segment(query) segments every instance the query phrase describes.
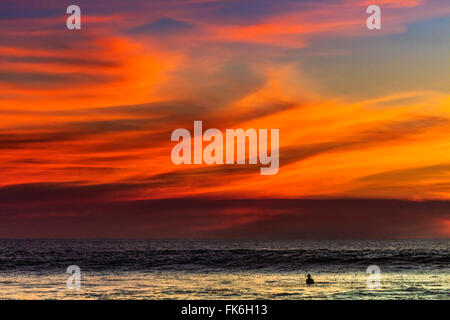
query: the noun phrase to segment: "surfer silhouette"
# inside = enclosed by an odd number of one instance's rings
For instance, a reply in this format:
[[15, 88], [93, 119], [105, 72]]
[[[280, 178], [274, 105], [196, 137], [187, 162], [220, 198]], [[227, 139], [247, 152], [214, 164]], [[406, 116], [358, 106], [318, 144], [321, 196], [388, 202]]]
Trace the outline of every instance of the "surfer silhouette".
[[313, 279], [312, 279], [310, 274], [307, 275], [306, 284], [310, 285], [315, 283]]

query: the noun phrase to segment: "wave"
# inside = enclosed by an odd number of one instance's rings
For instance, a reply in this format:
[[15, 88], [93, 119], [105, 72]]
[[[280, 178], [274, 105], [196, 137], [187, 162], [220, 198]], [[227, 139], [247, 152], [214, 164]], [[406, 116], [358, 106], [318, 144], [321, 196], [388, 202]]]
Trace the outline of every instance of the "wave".
[[232, 246], [224, 244], [221, 248], [208, 249], [189, 248], [189, 243], [172, 245], [176, 249], [169, 249], [170, 245], [151, 242], [136, 242], [123, 240], [98, 242], [86, 241], [36, 241], [20, 243], [0, 241], [0, 272], [60, 272], [70, 265], [78, 265], [83, 271], [102, 272], [127, 272], [136, 271], [147, 272], [170, 271], [200, 272], [243, 271], [278, 272], [299, 272], [313, 270], [340, 272], [360, 270], [364, 272], [368, 265], [378, 265], [383, 271], [438, 269], [448, 269], [450, 265], [450, 251], [447, 247], [419, 247], [405, 249], [392, 247], [371, 249], [365, 246], [361, 249], [343, 247], [310, 249], [288, 249], [278, 248], [236, 249]]

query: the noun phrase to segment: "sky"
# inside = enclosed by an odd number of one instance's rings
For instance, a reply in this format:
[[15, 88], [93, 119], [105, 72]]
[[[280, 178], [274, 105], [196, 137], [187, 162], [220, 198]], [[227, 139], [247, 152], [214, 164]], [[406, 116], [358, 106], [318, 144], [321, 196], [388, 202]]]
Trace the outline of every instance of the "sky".
[[[225, 0], [113, 0], [41, 1], [3, 0], [0, 6], [0, 238], [446, 238], [450, 237], [450, 4], [447, 0]], [[280, 130], [280, 167], [277, 175], [259, 175], [260, 165], [175, 165], [171, 160], [171, 133], [179, 127], [193, 131], [193, 120], [202, 120], [204, 128], [275, 128]], [[66, 8], [73, 3], [81, 7], [81, 30], [66, 29]], [[382, 30], [368, 30], [366, 8], [373, 3], [381, 7]]]

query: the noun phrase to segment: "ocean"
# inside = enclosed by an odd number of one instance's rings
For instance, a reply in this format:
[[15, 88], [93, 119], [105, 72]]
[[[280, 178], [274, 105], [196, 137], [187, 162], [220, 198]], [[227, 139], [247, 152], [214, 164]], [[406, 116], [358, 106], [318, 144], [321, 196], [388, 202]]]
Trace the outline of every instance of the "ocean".
[[[341, 240], [318, 241], [299, 240], [77, 240], [0, 240], [0, 299], [450, 299], [450, 257], [449, 240]], [[71, 264], [80, 268], [80, 287], [68, 286], [67, 279], [72, 275], [65, 272]], [[369, 276], [366, 271], [369, 266], [377, 266], [380, 270], [378, 286], [368, 285]], [[314, 285], [305, 285], [305, 279], [309, 272], [315, 281]]]

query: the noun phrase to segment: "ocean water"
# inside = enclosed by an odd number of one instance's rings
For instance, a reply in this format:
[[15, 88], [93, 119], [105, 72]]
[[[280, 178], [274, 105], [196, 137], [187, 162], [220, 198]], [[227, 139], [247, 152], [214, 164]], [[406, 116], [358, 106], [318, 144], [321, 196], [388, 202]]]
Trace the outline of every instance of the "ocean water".
[[[0, 240], [0, 299], [450, 299], [450, 255], [449, 240], [317, 241], [297, 240], [293, 241], [207, 240]], [[67, 287], [66, 283], [69, 276], [65, 271], [69, 265], [77, 265], [81, 271], [79, 289]], [[380, 267], [380, 287], [368, 287], [366, 270], [371, 264]], [[311, 286], [305, 284], [306, 273], [312, 274], [316, 284]]]

